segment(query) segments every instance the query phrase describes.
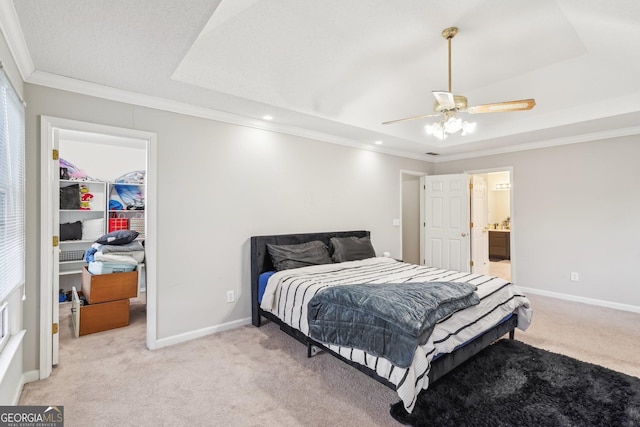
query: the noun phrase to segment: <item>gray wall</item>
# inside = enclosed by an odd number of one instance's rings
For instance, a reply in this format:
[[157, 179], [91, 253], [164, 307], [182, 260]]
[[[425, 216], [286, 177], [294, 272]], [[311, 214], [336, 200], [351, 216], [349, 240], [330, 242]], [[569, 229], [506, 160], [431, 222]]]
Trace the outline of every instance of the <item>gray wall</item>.
[[[27, 282], [26, 326], [29, 331], [25, 346], [25, 370], [38, 369], [39, 281], [39, 207], [40, 153], [39, 116], [44, 115], [154, 132], [158, 134], [158, 281], [157, 286], [158, 340], [250, 317], [249, 258], [249, 239], [250, 235], [357, 229], [371, 230], [373, 242], [378, 254], [387, 251], [396, 256], [400, 253], [399, 228], [392, 225], [392, 220], [400, 215], [400, 169], [429, 172], [432, 164], [282, 134], [139, 107], [28, 84], [25, 88], [28, 105], [26, 134], [28, 183]], [[226, 304], [226, 290], [235, 290], [236, 304]]]
[[[435, 164], [435, 174], [442, 174], [513, 166], [512, 192], [514, 192], [513, 229], [516, 271], [515, 283], [521, 286], [549, 292], [640, 307], [640, 289], [637, 271], [640, 261], [640, 192], [637, 187], [640, 182], [640, 135], [627, 137], [462, 160]], [[580, 282], [570, 282], [570, 272], [579, 272]]]

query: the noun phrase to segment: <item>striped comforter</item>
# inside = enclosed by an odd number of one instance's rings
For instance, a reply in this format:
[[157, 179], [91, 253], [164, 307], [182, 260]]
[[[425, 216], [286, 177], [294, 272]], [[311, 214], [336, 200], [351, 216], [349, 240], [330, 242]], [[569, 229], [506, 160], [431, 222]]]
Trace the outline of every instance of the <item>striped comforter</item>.
[[307, 267], [277, 272], [270, 278], [261, 303], [261, 308], [275, 315], [288, 325], [308, 335], [307, 306], [309, 301], [319, 290], [331, 286], [358, 283], [395, 283], [433, 281], [465, 282], [477, 286], [477, 293], [480, 298], [480, 304], [462, 310], [439, 322], [426, 343], [416, 349], [411, 366], [407, 368], [399, 368], [386, 359], [368, 354], [361, 350], [333, 345], [326, 346], [347, 359], [366, 366], [396, 386], [396, 390], [406, 409], [411, 412], [415, 404], [415, 400], [420, 390], [428, 387], [428, 374], [431, 361], [436, 354], [451, 352], [459, 345], [491, 328], [510, 313], [516, 312], [518, 317], [518, 328], [524, 330], [529, 326], [532, 314], [529, 301], [516, 286], [502, 279], [483, 275], [453, 271], [399, 262], [393, 259], [380, 257], [348, 262]]

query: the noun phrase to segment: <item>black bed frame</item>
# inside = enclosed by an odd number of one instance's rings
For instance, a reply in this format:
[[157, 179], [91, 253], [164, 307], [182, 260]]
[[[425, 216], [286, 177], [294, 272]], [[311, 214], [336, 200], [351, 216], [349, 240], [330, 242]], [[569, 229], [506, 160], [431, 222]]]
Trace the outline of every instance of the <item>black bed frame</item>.
[[[282, 330], [307, 346], [307, 353], [309, 358], [320, 350], [322, 350], [347, 363], [383, 384], [395, 390], [395, 386], [384, 378], [379, 376], [375, 371], [367, 367], [351, 361], [332, 351], [322, 344], [315, 341], [298, 330], [290, 327], [274, 315], [261, 309], [258, 300], [258, 281], [261, 273], [274, 270], [266, 245], [271, 244], [281, 245], [288, 244], [298, 244], [316, 240], [321, 241], [328, 245], [330, 237], [369, 237], [371, 232], [361, 230], [357, 231], [330, 232], [261, 236], [251, 236], [251, 285], [252, 307], [252, 324], [257, 327], [261, 327], [261, 318], [264, 317], [278, 324]], [[431, 368], [428, 375], [430, 384], [435, 381], [506, 334], [512, 339], [517, 325], [517, 316], [513, 315], [507, 319], [456, 349], [451, 353], [441, 355], [431, 362]]]

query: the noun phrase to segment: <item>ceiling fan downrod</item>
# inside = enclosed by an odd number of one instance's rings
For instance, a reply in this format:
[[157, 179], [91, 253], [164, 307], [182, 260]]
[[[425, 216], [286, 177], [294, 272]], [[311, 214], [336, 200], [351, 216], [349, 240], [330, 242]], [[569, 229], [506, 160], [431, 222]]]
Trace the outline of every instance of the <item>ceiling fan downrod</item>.
[[452, 80], [451, 51], [451, 42], [452, 38], [456, 35], [458, 31], [458, 27], [449, 27], [442, 31], [442, 35], [448, 42], [448, 92], [452, 93]]

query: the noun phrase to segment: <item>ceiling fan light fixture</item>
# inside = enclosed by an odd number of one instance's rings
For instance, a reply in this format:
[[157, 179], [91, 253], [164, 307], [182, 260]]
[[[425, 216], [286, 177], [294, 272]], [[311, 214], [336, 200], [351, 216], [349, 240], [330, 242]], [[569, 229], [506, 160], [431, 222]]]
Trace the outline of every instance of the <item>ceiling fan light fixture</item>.
[[444, 126], [443, 126], [445, 130], [448, 134], [452, 134], [456, 133], [462, 129], [462, 119], [459, 119], [461, 118], [455, 116], [451, 116], [444, 122]]
[[448, 135], [455, 134], [461, 131], [463, 136], [473, 132], [476, 126], [476, 122], [469, 122], [465, 120], [464, 121], [454, 113], [448, 113], [443, 120], [430, 124], [425, 125], [425, 130], [427, 134], [432, 135], [441, 140], [446, 139]]
[[443, 121], [439, 121], [432, 124], [429, 124], [425, 125], [425, 130], [427, 134], [432, 135], [441, 140], [442, 140], [446, 139], [447, 135], [447, 134], [443, 125]]
[[462, 124], [462, 131], [461, 135], [463, 136], [474, 132], [477, 124], [478, 123], [474, 122], [463, 121]]

